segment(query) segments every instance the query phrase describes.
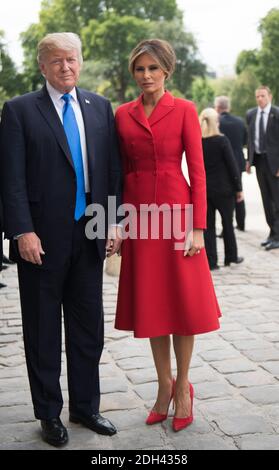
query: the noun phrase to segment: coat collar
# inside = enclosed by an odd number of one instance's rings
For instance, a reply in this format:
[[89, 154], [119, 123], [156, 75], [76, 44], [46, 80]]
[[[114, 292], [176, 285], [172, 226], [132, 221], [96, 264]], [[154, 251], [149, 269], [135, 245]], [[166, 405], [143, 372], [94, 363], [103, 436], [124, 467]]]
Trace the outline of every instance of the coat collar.
[[[59, 144], [70, 164], [74, 169], [74, 165], [63, 126], [47, 90], [46, 85], [38, 92], [37, 99], [37, 106], [52, 130]], [[94, 155], [94, 142], [92, 137], [94, 134], [94, 129], [99, 126], [96, 114], [94, 111], [94, 105], [92, 95], [89, 96], [84, 90], [76, 88], [77, 99], [78, 99], [83, 117], [84, 123], [88, 155]]]
[[95, 131], [100, 125], [98, 119], [99, 113], [95, 111], [97, 111], [97, 106], [94, 106], [95, 102], [94, 96], [91, 93], [89, 97], [89, 95], [86, 91], [82, 89], [76, 88], [78, 101], [79, 101], [84, 123], [85, 133], [87, 149], [88, 161], [88, 165], [89, 173], [91, 173], [96, 162], [96, 157], [97, 151], [95, 147], [96, 141], [94, 138]]
[[174, 98], [170, 92], [166, 91], [157, 104], [154, 109], [151, 115], [147, 118], [145, 114], [144, 109], [142, 98], [143, 98], [143, 94], [140, 95], [137, 100], [135, 100], [129, 110], [129, 114], [141, 125], [148, 130], [148, 132], [152, 133], [151, 127], [156, 123], [163, 118], [170, 112], [174, 109]]
[[41, 113], [45, 119], [52, 130], [60, 146], [67, 158], [72, 167], [74, 168], [74, 166], [70, 150], [68, 144], [65, 132], [63, 126], [52, 101], [48, 93], [46, 86], [44, 86], [38, 94], [37, 99], [37, 105]]

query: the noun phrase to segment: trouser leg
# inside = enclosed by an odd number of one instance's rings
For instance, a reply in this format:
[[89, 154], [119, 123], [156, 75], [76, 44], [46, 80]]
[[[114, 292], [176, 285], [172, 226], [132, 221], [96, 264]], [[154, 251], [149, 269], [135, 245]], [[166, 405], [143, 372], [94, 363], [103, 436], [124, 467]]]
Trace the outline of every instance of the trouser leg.
[[102, 296], [103, 261], [100, 259], [95, 241], [87, 240], [84, 234], [84, 222], [83, 220], [75, 227], [71, 265], [66, 282], [63, 303], [68, 376], [69, 404], [70, 412], [86, 415], [92, 415], [99, 411], [100, 396], [99, 377], [99, 364], [104, 342], [104, 326]]
[[216, 210], [212, 200], [208, 197], [207, 206], [207, 228], [204, 233], [205, 245], [208, 260], [210, 268], [211, 268], [217, 265], [217, 254], [216, 231], [216, 225], [215, 227], [216, 222], [215, 218]]
[[64, 269], [57, 271], [44, 270], [37, 266], [20, 260], [18, 264], [19, 285], [22, 311], [23, 333], [26, 359], [33, 403], [36, 419], [48, 419], [60, 416], [63, 402], [59, 380], [61, 369], [61, 303], [64, 277], [65, 273]]

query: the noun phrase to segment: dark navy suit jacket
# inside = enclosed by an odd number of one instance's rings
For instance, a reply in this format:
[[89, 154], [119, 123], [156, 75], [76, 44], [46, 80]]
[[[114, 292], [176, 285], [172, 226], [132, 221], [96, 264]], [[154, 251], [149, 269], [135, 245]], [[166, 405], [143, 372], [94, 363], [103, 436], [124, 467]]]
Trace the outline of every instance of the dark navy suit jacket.
[[[63, 263], [71, 247], [71, 235], [73, 230], [76, 187], [76, 177], [71, 156], [63, 126], [45, 86], [41, 90], [17, 97], [7, 102], [3, 108], [0, 132], [1, 178], [1, 189], [4, 213], [5, 237], [11, 239], [18, 234], [35, 231], [41, 240], [45, 254], [41, 268], [57, 267]], [[120, 203], [121, 189], [121, 166], [112, 110], [108, 100], [93, 93], [77, 88], [77, 95], [84, 120], [87, 148], [89, 178], [92, 202], [100, 204], [107, 210], [107, 196], [117, 196], [117, 207]], [[105, 239], [97, 239], [100, 257], [105, 258]]]
[[243, 148], [247, 143], [247, 131], [244, 122], [241, 118], [225, 112], [220, 115], [220, 130], [229, 140], [236, 160], [240, 171], [241, 172], [245, 171], [246, 162], [244, 157]]
[[[279, 168], [279, 107], [275, 106], [271, 106], [270, 113], [269, 113], [266, 131], [266, 146], [267, 160], [270, 171], [275, 176]], [[248, 154], [250, 165], [254, 164], [255, 144], [254, 146], [255, 136], [255, 125], [258, 107], [251, 109], [247, 112], [248, 136]]]

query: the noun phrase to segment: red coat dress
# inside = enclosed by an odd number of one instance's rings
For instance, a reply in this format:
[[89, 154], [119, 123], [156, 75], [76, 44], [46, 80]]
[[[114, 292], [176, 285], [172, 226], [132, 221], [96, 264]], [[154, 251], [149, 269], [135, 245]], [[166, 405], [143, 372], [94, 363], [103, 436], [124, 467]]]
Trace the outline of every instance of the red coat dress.
[[[193, 204], [193, 228], [206, 228], [206, 183], [202, 152], [200, 127], [194, 103], [175, 97], [166, 91], [148, 119], [145, 114], [141, 96], [136, 100], [120, 106], [116, 113], [116, 123], [119, 139], [124, 171], [124, 179], [123, 202], [132, 204], [139, 210], [141, 204]], [[172, 334], [181, 335], [193, 335], [218, 329], [220, 312], [216, 298], [205, 251], [191, 257], [183, 255], [183, 251], [174, 249], [175, 237], [163, 239], [161, 231], [158, 239], [153, 239], [149, 236], [144, 239], [125, 239], [122, 245], [122, 257], [115, 327], [119, 329], [133, 331], [135, 337], [153, 337]], [[181, 168], [182, 156], [185, 150], [190, 182], [190, 187], [183, 175]], [[160, 229], [162, 229], [163, 214], [160, 212]]]

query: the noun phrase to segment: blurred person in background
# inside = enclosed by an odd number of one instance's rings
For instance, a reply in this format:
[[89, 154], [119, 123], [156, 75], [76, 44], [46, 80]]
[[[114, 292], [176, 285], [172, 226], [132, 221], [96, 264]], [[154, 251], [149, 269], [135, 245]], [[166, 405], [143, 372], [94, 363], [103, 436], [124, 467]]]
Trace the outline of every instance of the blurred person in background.
[[266, 86], [260, 86], [255, 92], [257, 106], [247, 112], [248, 137], [248, 153], [247, 172], [251, 173], [251, 166], [255, 164], [257, 178], [261, 193], [265, 213], [266, 221], [270, 229], [267, 239], [260, 244], [268, 251], [279, 248], [279, 107], [272, 105], [272, 97], [271, 90]]
[[238, 264], [243, 262], [244, 258], [238, 256], [237, 244], [233, 226], [233, 213], [235, 205], [235, 201], [240, 202], [243, 198], [242, 188], [239, 170], [228, 138], [220, 133], [219, 126], [219, 117], [217, 112], [212, 108], [205, 108], [200, 115], [200, 122], [202, 133], [202, 143], [206, 175], [207, 195], [207, 229], [205, 232], [205, 245], [208, 258], [209, 264], [211, 270], [219, 269], [217, 254], [216, 229], [216, 209], [220, 214], [222, 219], [224, 248], [225, 253], [224, 262], [225, 266], [229, 266], [232, 262]]
[[[219, 126], [220, 132], [226, 136], [229, 140], [238, 166], [241, 180], [242, 174], [246, 168], [246, 162], [243, 151], [243, 147], [247, 145], [247, 130], [244, 121], [240, 117], [232, 115], [230, 112], [231, 106], [229, 97], [225, 96], [217, 96], [215, 99], [215, 109], [219, 115]], [[244, 197], [243, 199], [235, 203], [235, 216], [237, 224], [236, 228], [241, 231], [245, 231], [245, 216], [246, 214]]]
[[[3, 267], [4, 267], [2, 263], [3, 259], [3, 235], [2, 237], [3, 231], [3, 212], [1, 198], [0, 200], [0, 272], [2, 271]], [[3, 288], [7, 286], [4, 283], [0, 282], [0, 288]]]

